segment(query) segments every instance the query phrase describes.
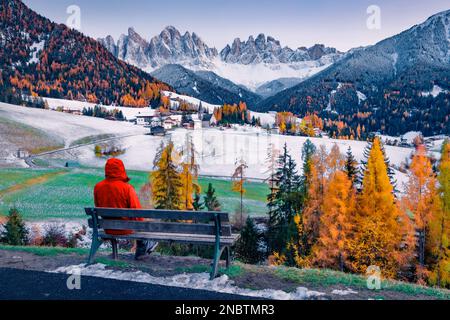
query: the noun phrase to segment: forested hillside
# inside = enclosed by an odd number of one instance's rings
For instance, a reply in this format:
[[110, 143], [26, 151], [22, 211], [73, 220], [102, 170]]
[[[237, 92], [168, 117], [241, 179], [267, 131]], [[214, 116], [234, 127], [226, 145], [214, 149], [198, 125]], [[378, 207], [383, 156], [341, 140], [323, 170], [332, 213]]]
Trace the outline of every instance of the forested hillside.
[[450, 10], [431, 16], [427, 21], [397, 35], [365, 48], [356, 49], [346, 54], [344, 58], [322, 72], [299, 84], [263, 101], [258, 105], [261, 111], [273, 110], [288, 111], [301, 115], [316, 112], [325, 122], [325, 129], [337, 136], [357, 136], [358, 126], [366, 132], [378, 131], [391, 135], [397, 135], [410, 131], [421, 131], [424, 135], [445, 134], [450, 133], [450, 49]]
[[20, 102], [22, 95], [29, 96], [40, 96], [69, 99], [73, 99], [108, 105], [112, 104], [137, 107], [143, 107], [154, 101], [159, 100], [160, 90], [170, 90], [170, 87], [137, 68], [115, 58], [109, 51], [96, 41], [75, 30], [70, 29], [62, 24], [56, 24], [32, 11], [19, 0], [1, 0], [0, 18], [0, 99], [7, 102]]

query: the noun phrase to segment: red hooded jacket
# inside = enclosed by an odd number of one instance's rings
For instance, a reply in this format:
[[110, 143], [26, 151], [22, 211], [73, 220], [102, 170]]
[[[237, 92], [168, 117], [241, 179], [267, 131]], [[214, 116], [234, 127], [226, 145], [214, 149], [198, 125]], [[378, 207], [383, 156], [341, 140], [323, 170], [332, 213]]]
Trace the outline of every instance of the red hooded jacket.
[[[105, 166], [105, 179], [97, 184], [94, 189], [94, 199], [96, 207], [111, 208], [142, 208], [138, 197], [132, 185], [129, 184], [130, 178], [128, 178], [123, 162], [118, 159], [113, 158], [108, 160]], [[105, 230], [106, 234], [119, 235], [127, 235], [133, 233], [131, 230]], [[124, 220], [142, 220], [140, 219], [133, 219], [121, 218]]]

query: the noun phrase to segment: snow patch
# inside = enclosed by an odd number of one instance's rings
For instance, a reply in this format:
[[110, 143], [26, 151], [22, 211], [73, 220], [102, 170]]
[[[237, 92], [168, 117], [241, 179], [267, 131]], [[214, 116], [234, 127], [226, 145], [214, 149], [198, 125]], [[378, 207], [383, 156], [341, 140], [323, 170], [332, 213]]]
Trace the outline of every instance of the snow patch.
[[187, 274], [185, 273], [168, 277], [155, 277], [141, 271], [130, 272], [118, 271], [107, 269], [105, 264], [97, 264], [88, 266], [81, 264], [62, 267], [48, 272], [54, 273], [77, 274], [84, 276], [90, 276], [111, 279], [129, 281], [152, 284], [193, 289], [197, 289], [224, 293], [277, 300], [302, 300], [316, 298], [326, 294], [322, 292], [309, 290], [303, 287], [299, 287], [293, 292], [289, 293], [279, 290], [268, 289], [260, 290], [253, 290], [240, 288], [234, 285], [234, 281], [230, 280], [225, 274], [213, 280], [209, 279], [210, 275], [207, 273], [197, 273]]
[[364, 101], [368, 99], [367, 98], [366, 95], [359, 91], [356, 91], [358, 99], [358, 104], [359, 104]]
[[221, 107], [222, 106], [218, 105], [211, 104], [196, 98], [184, 95], [183, 95], [168, 91], [162, 91], [162, 94], [168, 97], [172, 100], [171, 103], [172, 106], [176, 106], [178, 103], [177, 99], [183, 100], [194, 105], [199, 106], [201, 102], [203, 108], [207, 110], [209, 114], [213, 112], [215, 108]]
[[398, 53], [396, 52], [391, 54], [392, 61], [392, 65], [394, 70], [394, 75], [398, 74], [397, 73], [397, 69]]
[[336, 89], [331, 91], [329, 95], [329, 99], [325, 111], [329, 112], [334, 111], [336, 113], [338, 113], [334, 110], [332, 110], [332, 106], [331, 104], [332, 98], [333, 100], [336, 93], [338, 89], [339, 91], [342, 87], [342, 83], [339, 82], [337, 87]]
[[252, 117], [259, 118], [262, 126], [266, 126], [267, 125], [272, 126], [275, 124], [276, 118], [276, 113], [265, 113], [250, 111], [250, 116]]
[[434, 85], [431, 91], [425, 92], [421, 92], [421, 96], [426, 97], [431, 95], [434, 99], [435, 98], [441, 93], [447, 94], [448, 92], [448, 90], [445, 90], [440, 87], [436, 85]]
[[342, 290], [336, 289], [331, 292], [332, 294], [339, 295], [343, 296], [351, 294], [355, 294], [359, 293], [351, 289], [346, 288], [348, 289]]
[[422, 136], [422, 133], [419, 131], [411, 131], [409, 132], [408, 132], [403, 135], [402, 134], [402, 139], [408, 144], [412, 145], [413, 143], [415, 138], [419, 136]]
[[197, 83], [195, 80], [194, 85], [194, 87], [192, 89], [199, 94], [200, 93], [197, 87]]
[[43, 41], [33, 43], [30, 48], [31, 52], [31, 56], [27, 64], [39, 63], [39, 52], [43, 50], [45, 44], [45, 40], [41, 40]]

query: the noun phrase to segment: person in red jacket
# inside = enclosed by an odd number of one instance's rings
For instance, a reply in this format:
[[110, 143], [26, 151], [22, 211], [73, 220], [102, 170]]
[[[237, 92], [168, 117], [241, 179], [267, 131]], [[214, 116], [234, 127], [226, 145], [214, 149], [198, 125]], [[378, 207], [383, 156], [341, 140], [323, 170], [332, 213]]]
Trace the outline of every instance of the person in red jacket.
[[[132, 185], [128, 183], [130, 179], [127, 175], [124, 164], [121, 160], [114, 158], [108, 160], [105, 166], [105, 179], [97, 184], [94, 189], [94, 201], [96, 207], [111, 208], [132, 208], [139, 209], [141, 206], [139, 199]], [[140, 260], [144, 259], [149, 254], [155, 250], [158, 243], [146, 241], [138, 240], [135, 259]], [[130, 230], [105, 230], [106, 234], [119, 235], [128, 235], [134, 232]], [[134, 220], [138, 220], [142, 221], [142, 219], [132, 219]], [[121, 218], [126, 220], [127, 218]]]

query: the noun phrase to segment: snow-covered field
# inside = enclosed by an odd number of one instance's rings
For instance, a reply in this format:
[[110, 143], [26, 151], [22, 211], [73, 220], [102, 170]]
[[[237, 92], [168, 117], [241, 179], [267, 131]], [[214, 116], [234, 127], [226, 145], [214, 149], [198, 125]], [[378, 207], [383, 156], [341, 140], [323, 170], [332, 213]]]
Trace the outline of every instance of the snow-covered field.
[[143, 134], [149, 131], [142, 127], [136, 126], [130, 123], [122, 122], [110, 121], [98, 118], [82, 116], [59, 112], [51, 110], [47, 110], [23, 107], [4, 103], [0, 103], [0, 117], [8, 119], [34, 127], [43, 130], [48, 133], [59, 137], [63, 139], [66, 146], [79, 139], [87, 137], [105, 134], [113, 134], [119, 136], [134, 134]]
[[[266, 159], [270, 144], [280, 151], [286, 142], [289, 151], [297, 163], [301, 165], [301, 150], [303, 145], [308, 138], [304, 137], [276, 135], [269, 135], [264, 130], [248, 127], [239, 127], [230, 129], [221, 130], [214, 128], [196, 130], [176, 129], [164, 138], [148, 136], [134, 136], [121, 139], [121, 145], [127, 148], [126, 153], [121, 156], [127, 167], [136, 170], [150, 170], [157, 150], [162, 140], [173, 140], [178, 150], [182, 149], [190, 135], [198, 152], [197, 159], [200, 165], [200, 174], [216, 176], [231, 176], [234, 171], [236, 161], [243, 157], [248, 165], [246, 176], [257, 179], [266, 179], [268, 176]], [[335, 142], [343, 154], [350, 145], [357, 160], [361, 160], [366, 143], [358, 141], [339, 140], [316, 138], [309, 138], [317, 146], [324, 145], [329, 151]], [[386, 146], [386, 151], [393, 165], [398, 166], [409, 156], [413, 150], [409, 148], [405, 148]], [[78, 156], [79, 161], [85, 165], [102, 166], [105, 161], [95, 157], [92, 146], [80, 148]], [[399, 190], [403, 189], [401, 184], [406, 181], [406, 175], [396, 170], [396, 175]]]
[[[236, 161], [242, 157], [248, 163], [247, 176], [256, 179], [264, 179], [268, 176], [266, 159], [269, 147], [271, 144], [280, 151], [285, 143], [297, 164], [300, 171], [302, 146], [308, 138], [304, 137], [269, 134], [263, 129], [246, 126], [237, 126], [233, 128], [222, 130], [213, 128], [194, 130], [178, 129], [171, 131], [164, 137], [157, 137], [146, 135], [148, 129], [125, 122], [118, 122], [89, 117], [75, 115], [48, 110], [33, 109], [4, 104], [0, 104], [0, 116], [30, 125], [63, 138], [66, 145], [80, 138], [104, 134], [110, 134], [126, 137], [118, 138], [120, 145], [126, 149], [126, 153], [120, 156], [124, 161], [127, 168], [146, 171], [151, 170], [155, 154], [162, 140], [172, 140], [179, 150], [185, 145], [188, 136], [191, 136], [198, 153], [197, 158], [200, 165], [200, 174], [216, 176], [231, 176], [234, 170]], [[350, 147], [357, 160], [361, 160], [366, 143], [361, 141], [338, 140], [319, 138], [309, 138], [317, 146], [324, 145], [329, 151], [333, 144], [337, 144], [343, 154]], [[84, 146], [68, 154], [62, 153], [58, 156], [67, 159], [74, 158], [82, 164], [101, 168], [104, 164], [104, 160], [96, 157], [93, 150], [94, 146]], [[389, 146], [385, 146], [387, 154], [393, 166], [398, 166], [409, 157], [414, 149]], [[396, 175], [399, 190], [406, 179], [406, 175], [397, 171]]]

